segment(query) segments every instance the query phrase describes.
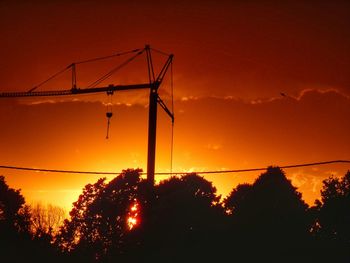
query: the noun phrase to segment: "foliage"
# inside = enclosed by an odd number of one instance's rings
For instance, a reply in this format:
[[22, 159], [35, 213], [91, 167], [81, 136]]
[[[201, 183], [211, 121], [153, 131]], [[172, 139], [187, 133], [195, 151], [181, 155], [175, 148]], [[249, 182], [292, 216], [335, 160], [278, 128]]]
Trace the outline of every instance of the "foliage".
[[[255, 261], [256, 260], [267, 260], [272, 261], [274, 256], [278, 257], [287, 253], [287, 249], [293, 248], [296, 251], [301, 251], [310, 245], [308, 239], [311, 222], [311, 218], [308, 214], [307, 209], [308, 207], [302, 199], [301, 195], [287, 178], [282, 170], [277, 167], [269, 167], [266, 172], [260, 175], [252, 185], [246, 184], [238, 185], [223, 202], [225, 209], [229, 214], [230, 222], [227, 229], [230, 234], [226, 239], [234, 243], [238, 250], [237, 256], [242, 259]], [[260, 252], [256, 254], [249, 254], [249, 246]], [[274, 247], [274, 252], [273, 257], [269, 252], [270, 247]]]
[[224, 216], [223, 210], [219, 204], [220, 196], [216, 196], [216, 189], [210, 182], [195, 174], [191, 174], [180, 177], [172, 177], [162, 181], [155, 187], [154, 194], [154, 199], [144, 220], [146, 223], [135, 232], [134, 239], [134, 244], [138, 242], [138, 245], [131, 248], [128, 252], [127, 260], [142, 261], [152, 261], [161, 262], [165, 259], [173, 261], [206, 261], [215, 254], [213, 252], [216, 245], [213, 241], [219, 237], [219, 229], [222, 225], [223, 216]]
[[[95, 184], [87, 184], [70, 214], [70, 220], [66, 220], [57, 238], [57, 244], [64, 250], [86, 261], [92, 261], [96, 260], [106, 261], [118, 258], [128, 260], [139, 258], [144, 260], [152, 255], [161, 258], [171, 248], [178, 248], [188, 252], [193, 245], [197, 246], [200, 242], [204, 243], [213, 232], [211, 229], [218, 225], [214, 220], [223, 215], [222, 210], [218, 204], [220, 197], [217, 196], [215, 187], [203, 178], [193, 174], [177, 178], [173, 177], [167, 180], [163, 181], [152, 190], [146, 181], [140, 178], [140, 170], [127, 170], [108, 183], [103, 179], [98, 180]], [[130, 208], [136, 200], [139, 208], [139, 216], [141, 220], [138, 226], [131, 230], [128, 226], [128, 218], [130, 214]], [[155, 253], [154, 246], [158, 247], [160, 253]]]
[[316, 206], [318, 211], [319, 234], [325, 238], [339, 241], [343, 243], [350, 245], [350, 170], [341, 178], [331, 177], [323, 181], [323, 187], [321, 191], [321, 202], [319, 201], [316, 202]]
[[65, 211], [60, 207], [49, 204], [45, 206], [40, 203], [36, 203], [30, 207], [31, 227], [31, 231], [36, 238], [46, 237], [50, 239], [54, 237], [57, 232], [59, 228], [63, 223], [65, 216]]
[[308, 207], [302, 199], [301, 195], [286, 177], [283, 171], [277, 167], [269, 167], [265, 173], [261, 174], [252, 185], [247, 184], [239, 185], [230, 194], [224, 201], [224, 206], [228, 211], [232, 211], [232, 216], [237, 220], [244, 222], [251, 222], [255, 225], [269, 225], [291, 230], [291, 226], [288, 222], [292, 224], [304, 224], [303, 231], [307, 231], [308, 230], [306, 222], [302, 222]]
[[249, 198], [250, 195], [252, 190], [252, 186], [250, 184], [244, 183], [246, 184], [240, 184], [235, 188], [233, 189], [229, 195], [229, 196], [224, 199], [224, 206], [227, 213], [227, 214], [231, 215], [234, 213], [236, 214], [245, 208], [240, 207], [242, 206], [244, 207], [245, 202], [247, 198]]
[[1, 216], [0, 221], [0, 248], [2, 249], [1, 258], [1, 262], [30, 262], [47, 261], [49, 258], [52, 263], [59, 259], [55, 250], [49, 243], [50, 238], [41, 239], [41, 238], [32, 236], [31, 229], [32, 218], [30, 206], [25, 205], [25, 200], [19, 190], [12, 189], [7, 185], [3, 176], [0, 176], [0, 212]]
[[[2, 253], [2, 259], [13, 262], [31, 261], [74, 262], [139, 262], [190, 261], [199, 262], [232, 261], [261, 261], [280, 262], [281, 257], [285, 260], [301, 260], [306, 261], [321, 260], [347, 262], [350, 257], [348, 250], [350, 242], [350, 171], [342, 178], [331, 177], [325, 180], [321, 193], [321, 201], [316, 201], [316, 206], [310, 209], [302, 199], [302, 196], [286, 177], [284, 172], [278, 167], [269, 167], [266, 172], [261, 174], [253, 184], [240, 184], [221, 202], [212, 183], [195, 174], [169, 178], [152, 187], [140, 175], [141, 170], [124, 170], [120, 175], [108, 182], [103, 178], [92, 184], [87, 184], [70, 212], [70, 218], [65, 220], [57, 235], [55, 230], [62, 222], [63, 211], [57, 207], [38, 205], [30, 207], [25, 205], [25, 201], [19, 190], [12, 189], [6, 184], [4, 177], [0, 177], [0, 247], [5, 249], [6, 253]], [[64, 255], [60, 254], [51, 244], [54, 240], [55, 244]], [[24, 253], [15, 253], [18, 249]], [[130, 227], [131, 220], [135, 224]]]
[[128, 230], [128, 211], [133, 201], [136, 200], [142, 204], [144, 188], [146, 184], [140, 177], [140, 170], [124, 170], [120, 175], [108, 183], [105, 182], [105, 178], [99, 180], [94, 184], [90, 184], [86, 185], [78, 200], [72, 205], [74, 206], [70, 214], [70, 219], [65, 220], [64, 224], [57, 238], [57, 242], [62, 249], [68, 251], [73, 251], [85, 255], [86, 260], [100, 259], [105, 257], [110, 250], [116, 250], [122, 253], [125, 240], [125, 234]]
[[11, 188], [7, 185], [3, 176], [0, 176], [0, 222], [1, 226], [15, 230], [20, 231], [25, 231], [28, 229], [29, 223], [28, 225], [27, 211], [25, 208], [25, 201], [23, 196], [21, 195], [20, 190], [16, 190]]

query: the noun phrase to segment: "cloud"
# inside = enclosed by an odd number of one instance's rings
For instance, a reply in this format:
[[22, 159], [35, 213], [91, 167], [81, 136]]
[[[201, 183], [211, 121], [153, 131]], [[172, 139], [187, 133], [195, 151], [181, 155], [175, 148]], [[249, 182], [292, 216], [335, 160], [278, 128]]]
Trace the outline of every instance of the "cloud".
[[[175, 109], [181, 109], [183, 113], [178, 116], [179, 125], [175, 120], [176, 133], [178, 137], [176, 141], [186, 148], [190, 146], [180, 142], [186, 138], [191, 138], [193, 144], [200, 144], [204, 140], [209, 141], [211, 145], [207, 145], [207, 149], [213, 150], [214, 146], [212, 142], [214, 138], [225, 146], [225, 151], [230, 157], [222, 157], [221, 161], [227, 160], [222, 166], [229, 167], [232, 157], [242, 163], [246, 160], [254, 160], [260, 164], [265, 165], [272, 161], [293, 163], [334, 159], [350, 158], [349, 151], [350, 139], [347, 132], [350, 128], [350, 123], [345, 121], [350, 114], [350, 100], [347, 96], [336, 90], [321, 91], [317, 90], [304, 90], [298, 100], [283, 97], [265, 100], [255, 104], [234, 98], [204, 97], [192, 100], [177, 102]], [[198, 150], [194, 149], [196, 153], [200, 154]]]
[[[175, 104], [175, 117], [174, 171], [188, 170], [194, 167], [215, 170], [221, 167], [232, 169], [263, 167], [273, 164], [281, 165], [337, 159], [349, 159], [350, 138], [348, 134], [350, 123], [346, 121], [350, 115], [350, 99], [336, 90], [321, 91], [317, 90], [304, 90], [299, 99], [291, 99], [282, 97], [271, 100], [263, 100], [256, 104], [232, 97], [189, 97], [186, 101], [177, 100]], [[107, 167], [118, 171], [135, 165], [135, 161], [141, 165], [146, 163], [148, 111], [144, 106], [137, 104], [129, 106], [120, 103], [114, 106], [110, 140], [105, 140], [106, 125], [105, 108], [101, 102], [71, 101], [56, 103], [22, 104], [12, 100], [3, 102], [0, 106], [0, 120], [3, 125], [0, 131], [0, 157], [5, 164], [21, 164], [28, 166], [75, 169], [92, 170], [102, 162], [101, 170]], [[170, 126], [167, 118], [159, 114], [157, 137], [157, 169], [167, 170], [170, 140]], [[309, 200], [316, 197], [322, 184], [321, 180], [330, 175], [323, 169], [291, 174], [297, 184], [304, 192], [308, 192]], [[224, 176], [209, 177], [219, 188], [220, 193], [228, 193], [236, 182], [242, 182], [253, 176]], [[340, 168], [332, 166], [331, 170], [343, 175], [344, 165]], [[139, 156], [129, 156], [129, 152], [139, 152]], [[315, 176], [315, 181], [305, 176]]]
[[305, 97], [310, 95], [311, 93], [311, 96], [317, 94], [321, 95], [323, 94], [334, 95], [338, 95], [347, 99], [350, 99], [350, 96], [347, 94], [343, 92], [338, 89], [334, 88], [316, 89], [306, 88], [308, 89], [303, 89], [295, 99], [299, 100], [299, 101]]

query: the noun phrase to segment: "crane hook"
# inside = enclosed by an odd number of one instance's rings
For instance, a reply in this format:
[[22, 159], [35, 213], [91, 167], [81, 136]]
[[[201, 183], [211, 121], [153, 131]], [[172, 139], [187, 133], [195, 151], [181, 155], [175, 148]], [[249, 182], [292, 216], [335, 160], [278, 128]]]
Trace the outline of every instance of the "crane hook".
[[113, 91], [107, 91], [107, 95], [108, 95], [110, 101], [107, 104], [107, 110], [106, 114], [107, 120], [107, 130], [106, 139], [109, 139], [109, 132], [110, 124], [110, 120], [113, 115], [112, 108], [112, 99]]
[[112, 112], [108, 112], [106, 113], [107, 121], [107, 132], [106, 139], [109, 139], [109, 133], [110, 123], [110, 119], [113, 115], [113, 114]]

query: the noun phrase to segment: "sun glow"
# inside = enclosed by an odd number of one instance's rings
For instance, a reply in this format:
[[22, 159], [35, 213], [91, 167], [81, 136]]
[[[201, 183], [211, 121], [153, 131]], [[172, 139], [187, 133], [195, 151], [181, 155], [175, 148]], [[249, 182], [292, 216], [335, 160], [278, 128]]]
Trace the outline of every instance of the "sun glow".
[[139, 215], [139, 205], [136, 199], [135, 199], [130, 208], [129, 213], [128, 211], [127, 225], [129, 229], [130, 230], [134, 229], [140, 222]]

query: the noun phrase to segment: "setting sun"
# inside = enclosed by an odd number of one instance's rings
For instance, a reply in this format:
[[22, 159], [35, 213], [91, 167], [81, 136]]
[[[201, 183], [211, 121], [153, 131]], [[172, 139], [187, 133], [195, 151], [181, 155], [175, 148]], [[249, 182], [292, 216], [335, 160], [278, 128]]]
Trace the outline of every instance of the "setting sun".
[[127, 220], [127, 224], [130, 231], [131, 230], [135, 227], [140, 223], [139, 212], [139, 203], [138, 205], [137, 200], [134, 200], [133, 204], [131, 205], [130, 210], [128, 214]]

